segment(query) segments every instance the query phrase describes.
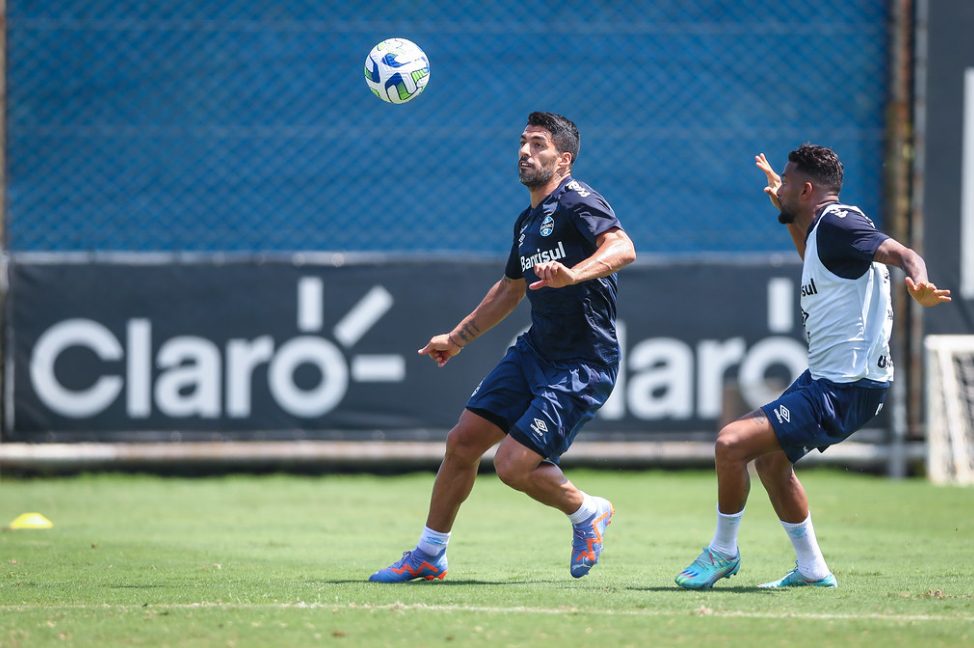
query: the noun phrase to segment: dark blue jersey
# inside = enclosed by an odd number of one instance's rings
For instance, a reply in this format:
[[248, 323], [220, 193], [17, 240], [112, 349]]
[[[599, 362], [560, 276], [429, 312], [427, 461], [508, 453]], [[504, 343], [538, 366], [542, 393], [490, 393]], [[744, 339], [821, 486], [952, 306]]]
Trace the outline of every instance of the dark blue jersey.
[[[555, 190], [536, 207], [525, 210], [516, 220], [513, 247], [504, 274], [513, 279], [524, 278], [529, 285], [538, 279], [532, 268], [540, 262], [557, 261], [570, 268], [592, 255], [597, 248], [596, 240], [598, 236], [621, 225], [610, 205], [588, 185], [567, 176]], [[618, 362], [620, 352], [615, 328], [617, 288], [617, 276], [611, 275], [562, 288], [544, 288], [527, 292], [531, 304], [532, 326], [526, 335], [532, 347], [545, 359], [553, 361], [567, 361], [579, 359], [610, 365]]]

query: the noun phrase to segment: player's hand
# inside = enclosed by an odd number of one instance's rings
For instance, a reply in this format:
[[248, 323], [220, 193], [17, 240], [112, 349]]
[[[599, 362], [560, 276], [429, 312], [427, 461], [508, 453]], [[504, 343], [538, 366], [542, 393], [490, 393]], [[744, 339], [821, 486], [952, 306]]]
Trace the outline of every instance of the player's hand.
[[905, 279], [907, 289], [912, 298], [924, 307], [930, 307], [951, 301], [950, 290], [944, 289], [938, 289], [933, 283], [927, 282], [916, 283], [908, 275]]
[[761, 153], [755, 157], [756, 166], [766, 175], [767, 181], [767, 185], [764, 190], [767, 195], [776, 209], [781, 209], [781, 205], [777, 196], [777, 192], [782, 183], [779, 175], [775, 172], [765, 156], [765, 154]]
[[439, 367], [443, 367], [451, 358], [461, 352], [462, 347], [452, 341], [448, 333], [433, 336], [427, 344], [416, 352], [420, 355], [428, 355]]
[[572, 285], [576, 282], [575, 274], [571, 269], [556, 261], [540, 263], [534, 266], [533, 271], [539, 279], [529, 285], [529, 289], [536, 290], [546, 287], [553, 288], [560, 288]]

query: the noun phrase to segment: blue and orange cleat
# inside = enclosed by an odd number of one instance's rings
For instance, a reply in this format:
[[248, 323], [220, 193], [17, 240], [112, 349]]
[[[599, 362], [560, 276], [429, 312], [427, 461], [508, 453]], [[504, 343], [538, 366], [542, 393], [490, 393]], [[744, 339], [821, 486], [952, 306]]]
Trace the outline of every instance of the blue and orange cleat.
[[441, 580], [447, 575], [447, 560], [445, 551], [436, 557], [430, 555], [417, 548], [404, 552], [402, 558], [388, 567], [381, 569], [370, 576], [368, 580], [372, 582], [391, 583], [406, 582], [421, 578], [428, 581]]
[[597, 502], [597, 509], [595, 514], [585, 521], [573, 526], [572, 551], [570, 565], [570, 572], [573, 577], [580, 578], [588, 574], [591, 569], [598, 563], [603, 547], [603, 536], [606, 528], [611, 522], [614, 513], [614, 509], [611, 503], [603, 498], [595, 498]]
[[712, 588], [715, 582], [723, 578], [729, 578], [739, 572], [741, 560], [740, 552], [735, 558], [727, 558], [720, 553], [715, 551], [708, 546], [704, 548], [702, 552], [693, 563], [676, 576], [675, 581], [679, 586], [688, 589], [707, 589]]

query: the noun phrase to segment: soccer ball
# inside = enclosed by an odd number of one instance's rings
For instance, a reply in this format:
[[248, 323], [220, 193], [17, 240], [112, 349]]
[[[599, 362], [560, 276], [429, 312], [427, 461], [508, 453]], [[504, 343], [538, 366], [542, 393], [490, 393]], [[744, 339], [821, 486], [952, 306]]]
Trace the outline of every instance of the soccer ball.
[[374, 94], [384, 101], [397, 104], [408, 102], [421, 94], [428, 82], [430, 74], [430, 68], [427, 56], [416, 44], [406, 39], [398, 38], [390, 38], [378, 43], [370, 52], [365, 62], [365, 78], [367, 84]]

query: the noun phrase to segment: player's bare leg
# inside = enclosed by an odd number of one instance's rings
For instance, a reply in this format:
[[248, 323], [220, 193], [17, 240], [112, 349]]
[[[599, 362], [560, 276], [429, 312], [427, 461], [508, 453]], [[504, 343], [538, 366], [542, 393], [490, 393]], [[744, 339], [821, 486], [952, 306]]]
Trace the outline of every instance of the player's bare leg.
[[371, 575], [369, 581], [384, 583], [400, 583], [422, 578], [426, 580], [441, 580], [446, 576], [448, 565], [446, 550], [451, 530], [460, 507], [471, 492], [482, 455], [506, 435], [494, 424], [468, 410], [464, 410], [457, 423], [448, 435], [445, 454], [434, 484], [427, 521], [416, 547], [412, 550], [404, 552], [401, 559]]
[[837, 581], [830, 571], [819, 547], [809, 511], [805, 490], [795, 474], [792, 463], [783, 452], [773, 452], [758, 458], [755, 463], [755, 467], [783, 527], [791, 540], [796, 552], [796, 567], [782, 579], [764, 584], [759, 587], [772, 588], [803, 586], [836, 587]]
[[450, 533], [460, 507], [470, 494], [476, 478], [481, 458], [486, 451], [505, 437], [505, 433], [493, 423], [468, 410], [464, 410], [457, 423], [447, 436], [445, 456], [437, 473], [432, 492], [429, 511], [426, 524], [428, 528], [445, 533]]
[[553, 464], [544, 461], [544, 457], [511, 437], [507, 437], [500, 444], [494, 458], [494, 464], [498, 477], [511, 488], [524, 492], [537, 501], [560, 510], [568, 516], [582, 506], [583, 494], [564, 475], [560, 468]]
[[589, 496], [573, 485], [564, 475], [559, 467], [546, 461], [541, 455], [509, 436], [500, 444], [494, 459], [495, 468], [500, 479], [507, 485], [528, 495], [538, 501], [561, 511], [567, 515], [573, 526], [572, 550], [570, 562], [570, 572], [575, 579], [584, 576], [597, 564], [602, 551], [604, 531], [611, 522], [614, 510], [610, 502], [604, 498]]
[[755, 462], [755, 468], [767, 492], [773, 508], [781, 521], [791, 523], [799, 523], [806, 519], [809, 513], [807, 496], [801, 483], [794, 472], [793, 465], [782, 450], [759, 457]]
[[750, 479], [747, 469], [748, 462], [770, 453], [781, 452], [781, 448], [770, 422], [761, 410], [757, 410], [734, 421], [720, 430], [715, 447], [715, 462], [718, 481], [718, 499], [717, 524], [713, 538], [698, 557], [675, 578], [677, 584], [688, 589], [709, 589], [719, 580], [735, 575], [740, 567], [741, 558], [737, 543], [738, 529], [742, 519], [750, 488]]
[[715, 461], [718, 480], [718, 507], [720, 512], [726, 514], [734, 514], [743, 510], [749, 494], [750, 480], [746, 465], [751, 461], [771, 452], [781, 452], [781, 447], [771, 424], [761, 410], [756, 410], [723, 427], [718, 435], [715, 447]]

